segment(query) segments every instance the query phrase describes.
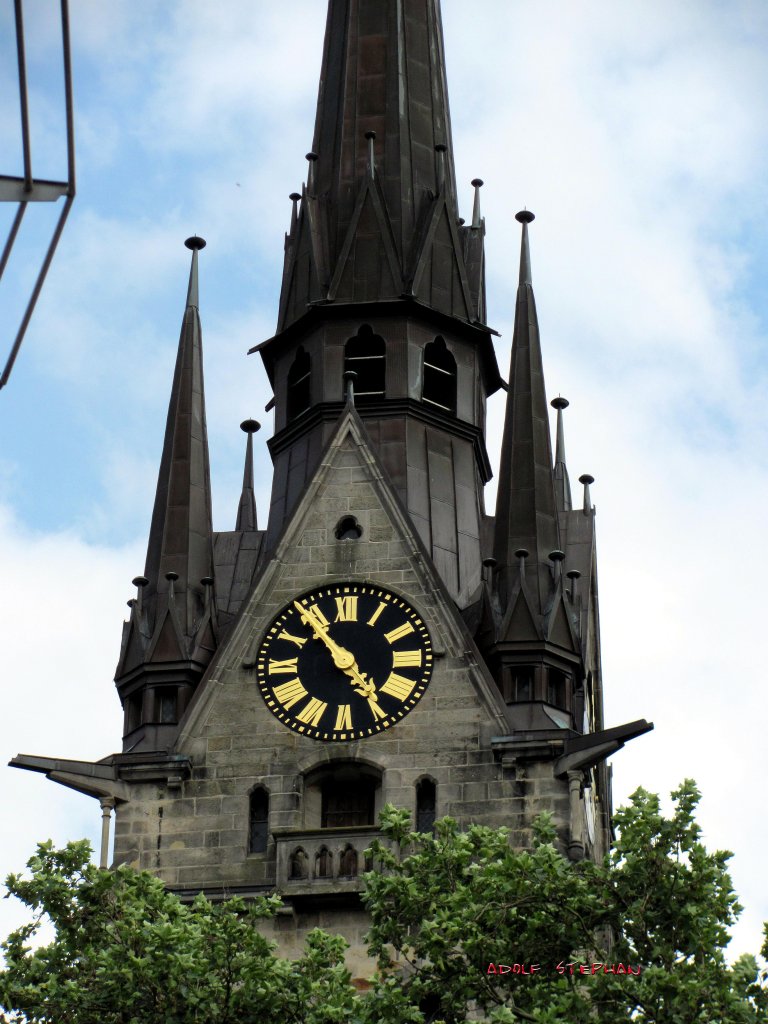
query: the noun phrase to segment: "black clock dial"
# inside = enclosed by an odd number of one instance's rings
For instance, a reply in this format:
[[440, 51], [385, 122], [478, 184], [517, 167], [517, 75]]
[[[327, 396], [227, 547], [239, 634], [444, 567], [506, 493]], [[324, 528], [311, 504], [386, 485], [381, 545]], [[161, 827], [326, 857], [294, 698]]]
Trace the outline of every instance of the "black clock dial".
[[421, 618], [401, 597], [371, 584], [342, 583], [324, 587], [296, 598], [272, 621], [259, 648], [256, 665], [258, 685], [268, 708], [285, 726], [314, 739], [329, 741], [349, 741], [375, 735], [397, 723], [419, 702], [428, 684], [434, 662], [430, 636]]

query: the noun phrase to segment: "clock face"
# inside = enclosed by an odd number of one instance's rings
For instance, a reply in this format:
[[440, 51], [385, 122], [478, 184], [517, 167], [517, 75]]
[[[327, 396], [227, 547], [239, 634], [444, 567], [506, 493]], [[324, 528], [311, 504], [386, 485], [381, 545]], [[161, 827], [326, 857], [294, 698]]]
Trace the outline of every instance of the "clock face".
[[268, 708], [284, 725], [310, 738], [328, 741], [349, 741], [370, 737], [394, 725], [413, 709], [425, 692], [434, 665], [430, 636], [420, 616], [399, 596], [370, 584], [341, 583], [320, 588], [298, 598], [285, 607], [268, 628], [256, 658], [257, 682]]

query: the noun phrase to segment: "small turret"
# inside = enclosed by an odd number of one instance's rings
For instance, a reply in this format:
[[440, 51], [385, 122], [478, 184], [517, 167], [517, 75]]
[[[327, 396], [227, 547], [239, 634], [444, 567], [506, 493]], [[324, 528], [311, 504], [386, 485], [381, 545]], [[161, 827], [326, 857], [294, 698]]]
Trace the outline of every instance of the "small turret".
[[552, 400], [550, 404], [557, 412], [556, 447], [554, 469], [554, 480], [557, 511], [570, 511], [572, 507], [572, 502], [569, 478], [566, 462], [564, 436], [563, 412], [569, 405], [568, 400], [559, 396]]
[[518, 574], [518, 561], [513, 552], [524, 547], [529, 553], [527, 568], [527, 588], [531, 614], [539, 625], [549, 605], [552, 588], [552, 572], [548, 553], [560, 548], [552, 469], [552, 453], [537, 315], [532, 285], [528, 227], [535, 215], [526, 210], [517, 214], [516, 218], [522, 225], [520, 268], [505, 419], [503, 432], [494, 539], [494, 556], [498, 563], [497, 578], [502, 609], [508, 606]]
[[207, 243], [195, 235], [184, 243], [192, 252], [188, 291], [175, 368], [147, 552], [144, 575], [134, 580], [138, 595], [131, 607], [131, 616], [124, 629], [123, 643], [115, 679], [125, 712], [125, 749], [162, 750], [172, 742], [175, 726], [216, 647], [218, 630], [215, 598], [210, 476], [205, 407], [198, 285], [198, 253]]
[[239, 504], [235, 530], [241, 532], [249, 532], [258, 530], [253, 473], [253, 434], [260, 429], [260, 424], [252, 419], [247, 419], [240, 424], [241, 429], [247, 434], [246, 452], [243, 479], [243, 485]]
[[551, 403], [558, 411], [558, 433], [554, 469], [537, 315], [533, 292], [528, 226], [535, 216], [526, 209], [515, 216], [522, 226], [520, 268], [494, 533], [496, 625], [492, 642], [486, 629], [481, 642], [494, 676], [510, 708], [510, 717], [516, 730], [539, 735], [576, 726], [574, 693], [584, 676], [579, 630], [581, 614], [566, 547], [567, 516], [571, 506], [561, 415], [568, 402], [560, 397]]

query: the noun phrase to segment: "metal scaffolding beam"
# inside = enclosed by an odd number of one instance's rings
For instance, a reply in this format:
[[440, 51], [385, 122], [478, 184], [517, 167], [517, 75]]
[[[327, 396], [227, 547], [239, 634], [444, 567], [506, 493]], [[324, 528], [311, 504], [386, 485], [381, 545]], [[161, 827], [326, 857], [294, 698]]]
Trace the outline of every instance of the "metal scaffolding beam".
[[67, 150], [67, 181], [52, 181], [34, 178], [32, 163], [23, 10], [23, 0], [14, 0], [24, 174], [23, 177], [0, 175], [0, 201], [15, 202], [18, 207], [0, 258], [0, 280], [5, 270], [29, 202], [54, 202], [64, 197], [65, 201], [10, 351], [0, 378], [0, 390], [7, 384], [75, 197], [76, 187], [72, 79], [68, 0], [60, 0], [61, 14]]

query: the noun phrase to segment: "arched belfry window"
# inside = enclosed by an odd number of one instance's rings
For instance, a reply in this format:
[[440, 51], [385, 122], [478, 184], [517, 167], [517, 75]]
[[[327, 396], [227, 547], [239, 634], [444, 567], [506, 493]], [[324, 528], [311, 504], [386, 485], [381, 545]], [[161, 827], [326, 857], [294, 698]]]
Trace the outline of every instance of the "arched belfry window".
[[430, 779], [424, 778], [417, 783], [416, 790], [416, 832], [432, 832], [436, 818], [436, 783]]
[[268, 840], [269, 796], [264, 787], [256, 787], [251, 793], [249, 799], [249, 841], [248, 848], [250, 853], [257, 853], [266, 852]]
[[373, 333], [372, 328], [365, 323], [360, 328], [357, 334], [346, 342], [344, 353], [344, 371], [354, 371], [357, 375], [354, 384], [355, 400], [373, 400], [385, 397], [386, 346], [383, 338]]
[[289, 421], [298, 416], [309, 408], [311, 400], [310, 386], [311, 382], [311, 360], [309, 355], [300, 345], [288, 373], [287, 386], [287, 417]]
[[457, 394], [457, 373], [456, 360], [447, 347], [443, 338], [438, 336], [435, 340], [426, 345], [424, 351], [422, 390], [423, 401], [436, 406], [455, 415]]
[[333, 775], [323, 780], [322, 785], [321, 828], [351, 828], [375, 824], [375, 795], [377, 780], [372, 776], [347, 777]]
[[[378, 767], [358, 761], [352, 762], [340, 760], [319, 765], [306, 773], [303, 790], [304, 824], [307, 828], [338, 829], [352, 829], [375, 824], [381, 797], [382, 773]], [[334, 857], [340, 855], [340, 850], [335, 850]]]

